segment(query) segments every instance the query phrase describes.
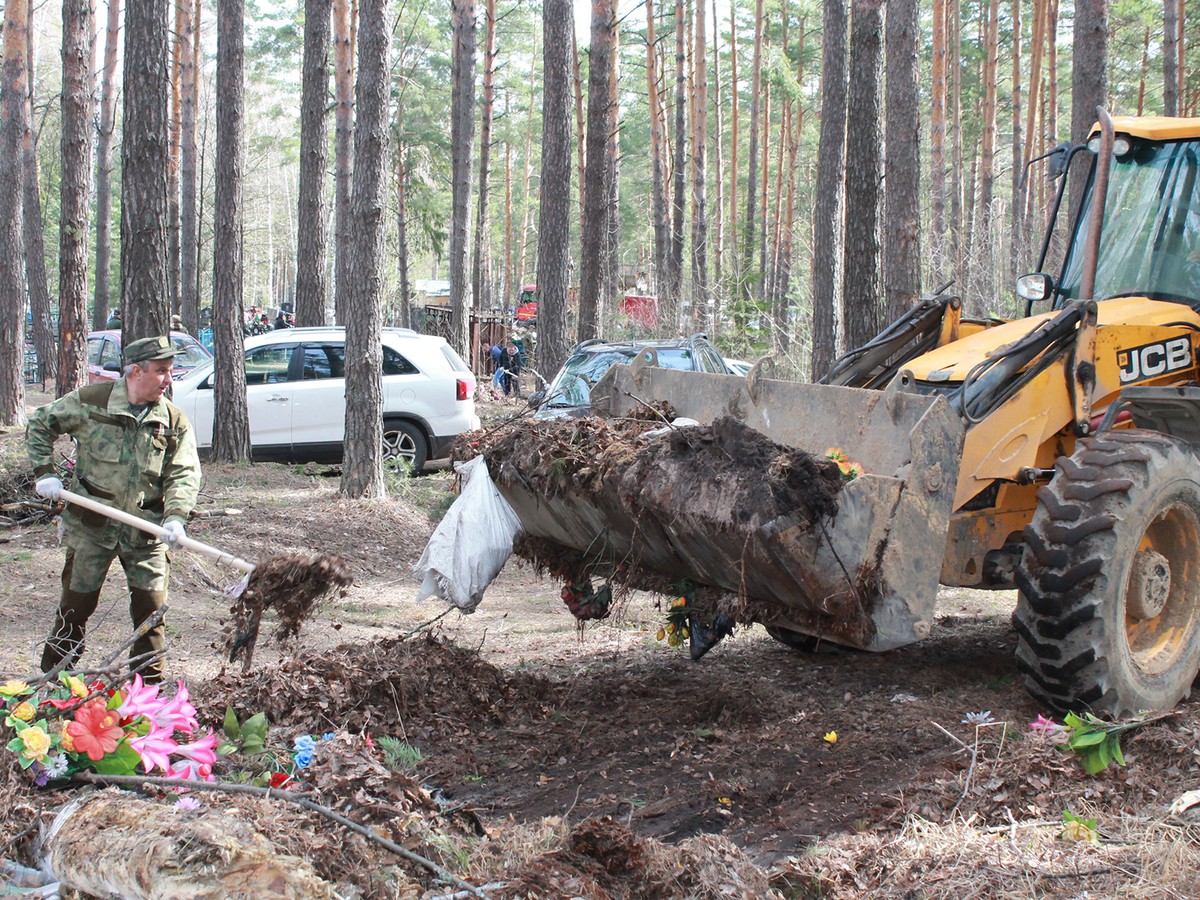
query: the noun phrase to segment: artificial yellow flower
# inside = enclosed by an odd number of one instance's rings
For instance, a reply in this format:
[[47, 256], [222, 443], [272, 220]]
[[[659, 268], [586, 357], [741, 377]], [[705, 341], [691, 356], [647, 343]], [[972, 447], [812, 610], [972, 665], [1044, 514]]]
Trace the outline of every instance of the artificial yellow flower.
[[10, 679], [0, 686], [0, 694], [9, 697], [15, 696], [26, 693], [29, 689], [27, 683], [21, 680], [15, 679]]
[[835, 462], [841, 462], [846, 461], [847, 458], [844, 452], [839, 448], [828, 448], [825, 454], [826, 458]]
[[32, 704], [23, 701], [14, 708], [11, 713], [12, 718], [25, 722], [32, 722], [36, 711]]
[[52, 746], [51, 736], [40, 726], [29, 726], [20, 732], [20, 736], [24, 747], [23, 754], [29, 758], [39, 762], [45, 758]]
[[823, 736], [823, 740], [827, 743], [832, 745], [838, 743], [838, 735], [836, 731], [830, 731]]
[[89, 692], [85, 684], [79, 677], [70, 675], [65, 675], [64, 680], [70, 691], [72, 697], [79, 698], [84, 698], [88, 696]]
[[74, 742], [68, 730], [70, 720], [63, 720], [60, 726], [60, 745], [63, 750], [69, 752], [74, 752]]

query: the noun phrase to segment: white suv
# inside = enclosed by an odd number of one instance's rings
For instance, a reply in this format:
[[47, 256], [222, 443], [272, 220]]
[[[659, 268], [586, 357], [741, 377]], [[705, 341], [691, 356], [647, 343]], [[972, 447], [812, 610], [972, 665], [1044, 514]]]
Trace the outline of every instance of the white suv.
[[[345, 415], [344, 328], [293, 328], [250, 337], [245, 339], [245, 371], [252, 453], [255, 460], [316, 461], [342, 459]], [[445, 457], [455, 436], [480, 427], [474, 406], [475, 377], [460, 356], [440, 337], [424, 335], [407, 329], [383, 329], [383, 417], [385, 466], [402, 461], [419, 472], [429, 460]], [[174, 401], [192, 421], [201, 451], [211, 448], [214, 416], [213, 365], [212, 361], [175, 382]]]

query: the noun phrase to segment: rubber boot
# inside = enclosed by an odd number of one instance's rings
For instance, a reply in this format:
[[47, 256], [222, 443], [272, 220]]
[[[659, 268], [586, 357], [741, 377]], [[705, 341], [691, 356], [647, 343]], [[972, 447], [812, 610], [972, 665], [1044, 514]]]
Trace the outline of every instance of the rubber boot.
[[87, 621], [98, 605], [100, 591], [88, 592], [79, 592], [63, 588], [53, 627], [43, 649], [41, 668], [43, 672], [48, 672], [65, 659], [69, 660], [66, 667], [71, 668], [83, 652]]
[[[166, 600], [166, 591], [152, 591], [135, 588], [130, 591], [131, 604], [130, 609], [131, 618], [135, 628], [160, 608]], [[161, 622], [134, 641], [130, 651], [131, 658], [154, 651], [165, 651], [165, 626]], [[162, 683], [164, 675], [164, 660], [161, 654], [141, 669], [143, 681], [150, 684]]]

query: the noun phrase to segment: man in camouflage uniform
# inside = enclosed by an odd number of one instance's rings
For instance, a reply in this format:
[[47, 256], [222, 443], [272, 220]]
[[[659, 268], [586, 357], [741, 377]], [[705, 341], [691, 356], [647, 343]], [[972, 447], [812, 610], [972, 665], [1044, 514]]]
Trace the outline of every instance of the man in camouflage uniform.
[[[41, 497], [60, 500], [63, 487], [53, 465], [53, 446], [58, 435], [71, 434], [77, 447], [72, 490], [162, 526], [160, 538], [69, 503], [64, 510], [66, 558], [62, 576], [62, 593], [53, 628], [44, 648], [40, 667], [47, 672], [66, 658], [72, 665], [83, 651], [87, 620], [97, 607], [100, 592], [114, 557], [122, 563], [130, 590], [130, 612], [134, 627], [153, 614], [166, 600], [170, 566], [170, 550], [184, 534], [184, 523], [197, 499], [201, 477], [194, 432], [184, 413], [162, 396], [170, 384], [175, 349], [166, 335], [134, 341], [125, 348], [125, 376], [118, 381], [88, 385], [36, 410], [29, 420], [25, 439]], [[164, 649], [161, 623], [132, 644], [131, 657]], [[142, 671], [147, 682], [162, 680], [162, 655]]]

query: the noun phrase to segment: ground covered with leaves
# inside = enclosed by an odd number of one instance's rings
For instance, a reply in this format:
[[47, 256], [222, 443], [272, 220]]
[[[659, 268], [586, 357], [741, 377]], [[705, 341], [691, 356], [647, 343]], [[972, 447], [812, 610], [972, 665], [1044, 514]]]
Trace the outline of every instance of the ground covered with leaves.
[[[471, 617], [416, 603], [411, 567], [451, 494], [448, 474], [394, 484], [390, 499], [363, 504], [340, 500], [326, 468], [310, 466], [207, 467], [201, 511], [188, 533], [250, 559], [310, 551], [340, 555], [355, 583], [317, 608], [285, 642], [261, 641], [249, 672], [229, 662], [221, 631], [232, 615], [224, 589], [238, 574], [184, 553], [176, 559], [168, 618], [169, 676], [187, 679], [203, 724], [224, 730], [228, 709], [241, 726], [260, 713], [267, 724], [261, 747], [242, 735], [219, 764], [225, 781], [276, 783], [271, 796], [204, 793], [188, 816], [231, 810], [287, 853], [305, 858], [346, 897], [444, 897], [461, 888], [379, 843], [387, 840], [497, 897], [567, 898], [1199, 896], [1200, 833], [1188, 817], [1170, 814], [1171, 801], [1200, 785], [1200, 704], [1188, 701], [1173, 716], [1124, 736], [1125, 765], [1087, 776], [1071, 753], [1028, 727], [1043, 711], [1023, 691], [1013, 661], [1012, 596], [945, 591], [932, 638], [889, 654], [796, 653], [755, 628], [738, 630], [697, 664], [654, 638], [671, 598], [635, 593], [619, 597], [609, 618], [579, 627], [558, 597], [563, 584], [513, 560]], [[0, 679], [29, 673], [50, 621], [62, 558], [49, 520], [0, 529]], [[37, 789], [5, 755], [0, 807], [0, 856], [28, 862], [56, 810], [85, 788]], [[88, 657], [106, 655], [128, 632], [121, 574], [114, 570], [93, 621]], [[308, 797], [374, 835], [370, 837], [279, 797], [282, 792]], [[16, 481], [15, 432], [0, 435], [0, 481]], [[152, 788], [147, 795], [174, 806], [178, 795]], [[273, 634], [276, 613], [266, 609], [263, 632]]]

